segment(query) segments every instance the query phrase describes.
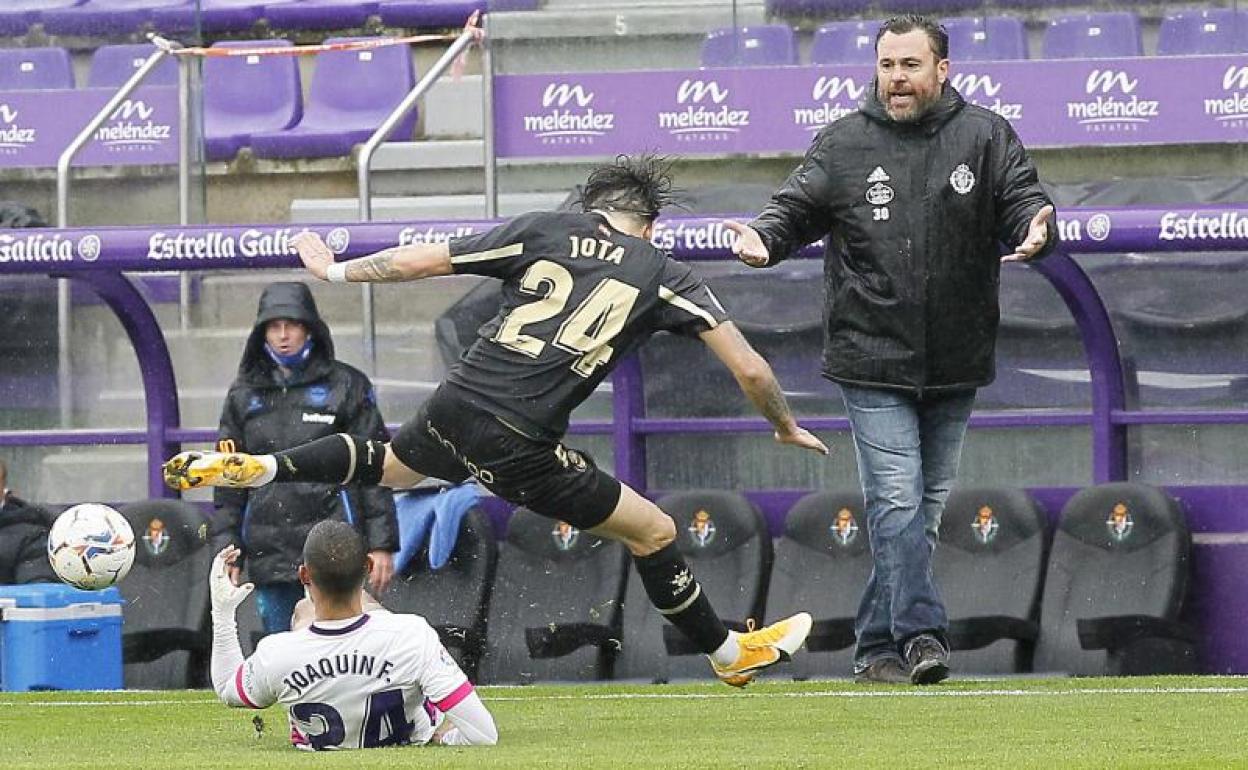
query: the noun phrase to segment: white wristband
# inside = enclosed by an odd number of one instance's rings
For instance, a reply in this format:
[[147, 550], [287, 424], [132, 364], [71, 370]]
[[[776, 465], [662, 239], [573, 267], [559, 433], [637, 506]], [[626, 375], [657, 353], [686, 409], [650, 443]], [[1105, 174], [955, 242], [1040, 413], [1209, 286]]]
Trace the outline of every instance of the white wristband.
[[346, 263], [334, 263], [327, 268], [326, 275], [326, 281], [333, 282], [343, 283], [348, 282], [346, 275]]

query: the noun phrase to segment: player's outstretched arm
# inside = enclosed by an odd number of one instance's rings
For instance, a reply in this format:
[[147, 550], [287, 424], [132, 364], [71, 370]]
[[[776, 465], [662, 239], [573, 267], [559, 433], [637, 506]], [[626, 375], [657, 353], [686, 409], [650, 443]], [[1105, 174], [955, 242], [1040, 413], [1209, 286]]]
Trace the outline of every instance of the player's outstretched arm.
[[733, 323], [725, 321], [714, 328], [701, 333], [700, 338], [730, 370], [744, 393], [775, 428], [775, 438], [778, 442], [812, 450], [827, 455], [829, 450], [819, 439], [798, 425], [769, 364], [750, 345]]
[[297, 235], [292, 242], [306, 268], [319, 279], [334, 282], [399, 282], [452, 274], [449, 246], [445, 243], [414, 244], [386, 249], [367, 256], [339, 263], [335, 262], [333, 253], [318, 234], [309, 231]]
[[241, 553], [235, 546], [228, 546], [220, 551], [213, 560], [209, 577], [213, 630], [210, 672], [214, 689], [220, 700], [229, 706], [261, 708], [271, 704], [257, 702], [245, 691], [240, 674], [245, 663], [238, 638], [235, 612], [238, 606], [255, 588], [252, 584], [235, 585], [229, 572]]

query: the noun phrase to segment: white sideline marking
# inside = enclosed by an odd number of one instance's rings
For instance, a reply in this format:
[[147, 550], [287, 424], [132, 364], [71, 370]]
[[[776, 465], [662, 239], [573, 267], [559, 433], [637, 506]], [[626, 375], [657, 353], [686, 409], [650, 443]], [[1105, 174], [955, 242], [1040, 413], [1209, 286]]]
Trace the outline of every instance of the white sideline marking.
[[[817, 698], [952, 698], [979, 697], [1064, 697], [1082, 695], [1240, 694], [1248, 696], [1248, 687], [1197, 687], [1129, 688], [1097, 688], [1050, 690], [942, 690], [938, 689], [838, 691], [686, 693], [621, 693], [515, 696], [484, 693], [482, 699], [491, 702], [610, 700], [695, 700], [786, 697]], [[124, 701], [28, 701], [24, 702], [0, 701], [0, 706], [59, 707], [75, 707], [80, 706], [101, 707], [116, 706], [120, 707], [199, 704], [217, 703], [216, 699], [152, 699]]]
[[545, 695], [525, 697], [483, 695], [481, 700], [490, 701], [591, 700], [700, 699], [762, 698], [781, 697], [826, 698], [878, 698], [985, 697], [1070, 696], [1087, 694], [1102, 695], [1173, 694], [1228, 694], [1237, 693], [1248, 695], [1248, 687], [1205, 687], [1201, 688], [1101, 688], [1050, 690], [942, 690], [935, 689], [840, 691], [750, 692], [738, 693], [614, 693], [575, 695]]

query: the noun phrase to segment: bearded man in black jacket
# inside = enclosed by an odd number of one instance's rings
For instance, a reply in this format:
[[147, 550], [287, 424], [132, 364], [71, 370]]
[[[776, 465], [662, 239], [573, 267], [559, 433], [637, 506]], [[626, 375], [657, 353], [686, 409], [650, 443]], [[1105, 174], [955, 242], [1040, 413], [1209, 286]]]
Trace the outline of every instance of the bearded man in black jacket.
[[876, 35], [876, 84], [861, 109], [822, 129], [800, 165], [751, 224], [725, 223], [739, 235], [734, 251], [751, 267], [774, 265], [802, 246], [825, 236], [826, 309], [823, 375], [841, 386], [854, 439], [874, 563], [856, 618], [855, 677], [861, 681], [936, 683], [948, 676], [947, 616], [930, 570], [940, 519], [958, 467], [962, 443], [977, 388], [992, 382], [999, 311], [997, 294], [1001, 262], [1042, 258], [1057, 242], [1053, 204], [1041, 188], [1034, 167], [1008, 121], [988, 110], [967, 104], [949, 82], [948, 37], [936, 21], [908, 14], [887, 20]]
[[[304, 283], [284, 282], [268, 285], [260, 298], [256, 322], [246, 344], [239, 368], [222, 410], [218, 446], [240, 451], [270, 452], [288, 448], [328, 435], [345, 432], [385, 441], [389, 437], [378, 408], [372, 384], [364, 373], [335, 359], [332, 335], [318, 312], [312, 293]], [[266, 633], [288, 630], [293, 607], [304, 594], [297, 574], [306, 535], [317, 522], [331, 518], [347, 522], [361, 532], [374, 563], [370, 587], [379, 594], [392, 578], [392, 555], [400, 545], [392, 493], [378, 486], [296, 483], [253, 489], [216, 489], [215, 549], [235, 545], [243, 551], [250, 580], [256, 584], [257, 607]]]

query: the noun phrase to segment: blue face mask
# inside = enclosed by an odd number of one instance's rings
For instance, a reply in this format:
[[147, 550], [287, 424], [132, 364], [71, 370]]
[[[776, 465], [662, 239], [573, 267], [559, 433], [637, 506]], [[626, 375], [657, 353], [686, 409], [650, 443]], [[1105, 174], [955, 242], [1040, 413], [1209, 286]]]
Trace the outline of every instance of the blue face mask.
[[309, 336], [301, 348], [291, 354], [283, 355], [266, 342], [265, 349], [270, 358], [279, 366], [294, 370], [302, 369], [310, 357], [313, 345], [313, 338]]

